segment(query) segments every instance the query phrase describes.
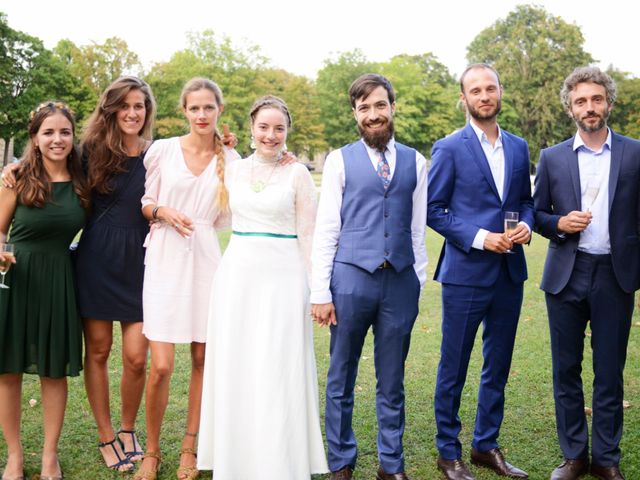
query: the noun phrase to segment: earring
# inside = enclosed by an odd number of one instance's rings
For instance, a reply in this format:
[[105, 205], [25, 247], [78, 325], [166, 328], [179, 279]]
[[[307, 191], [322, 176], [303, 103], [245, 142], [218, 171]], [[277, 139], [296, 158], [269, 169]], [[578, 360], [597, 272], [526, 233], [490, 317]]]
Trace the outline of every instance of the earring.
[[257, 146], [256, 145], [254, 136], [252, 134], [251, 139], [250, 147], [252, 150], [256, 150]]

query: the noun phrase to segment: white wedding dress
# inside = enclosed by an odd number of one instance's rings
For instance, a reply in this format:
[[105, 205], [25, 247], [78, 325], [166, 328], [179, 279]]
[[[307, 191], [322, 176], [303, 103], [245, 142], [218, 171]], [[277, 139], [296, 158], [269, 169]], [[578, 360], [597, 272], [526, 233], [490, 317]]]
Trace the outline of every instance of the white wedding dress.
[[210, 305], [198, 455], [198, 469], [214, 471], [215, 480], [304, 480], [316, 473], [324, 473], [328, 471], [320, 427], [316, 367], [313, 346], [313, 328], [309, 313], [309, 256], [315, 218], [317, 192], [306, 167], [298, 163], [282, 166], [254, 157], [236, 161], [227, 168], [225, 182], [229, 190], [233, 233], [214, 280]]

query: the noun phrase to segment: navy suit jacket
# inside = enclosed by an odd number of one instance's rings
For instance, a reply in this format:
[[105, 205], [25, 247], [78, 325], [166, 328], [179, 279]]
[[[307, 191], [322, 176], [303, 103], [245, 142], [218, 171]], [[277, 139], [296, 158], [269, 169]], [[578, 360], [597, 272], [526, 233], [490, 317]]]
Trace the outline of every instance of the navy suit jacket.
[[[581, 210], [581, 194], [578, 155], [573, 149], [574, 137], [559, 144], [541, 151], [535, 183], [534, 195], [536, 230], [550, 240], [541, 284], [541, 288], [548, 293], [557, 294], [565, 287], [571, 275], [579, 242], [580, 234], [568, 234], [563, 238], [558, 235], [557, 227], [559, 218], [574, 210]], [[639, 230], [640, 172], [640, 142], [612, 132], [610, 173], [609, 178], [609, 230], [612, 261], [616, 279], [623, 290], [630, 293], [639, 287], [640, 250]]]
[[502, 263], [506, 261], [511, 280], [515, 283], [525, 282], [527, 275], [526, 263], [522, 246], [514, 245], [513, 254], [500, 254], [472, 248], [473, 241], [479, 229], [483, 228], [491, 232], [504, 232], [504, 211], [519, 211], [519, 218], [533, 228], [534, 214], [529, 171], [529, 157], [528, 146], [525, 140], [502, 130], [502, 139], [505, 161], [503, 201], [499, 196], [486, 156], [472, 127], [468, 124], [465, 128], [435, 143], [432, 152], [432, 164], [429, 172], [427, 224], [443, 236], [445, 240], [435, 274], [435, 279], [440, 282], [458, 285], [484, 287], [493, 285], [497, 279]]

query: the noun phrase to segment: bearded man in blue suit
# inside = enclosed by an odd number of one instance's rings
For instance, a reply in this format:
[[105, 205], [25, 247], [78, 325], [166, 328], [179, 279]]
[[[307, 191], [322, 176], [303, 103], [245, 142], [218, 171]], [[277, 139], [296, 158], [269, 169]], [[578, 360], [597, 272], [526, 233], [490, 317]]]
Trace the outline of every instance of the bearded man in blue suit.
[[[488, 64], [475, 64], [468, 67], [460, 78], [461, 97], [471, 120], [465, 128], [435, 143], [432, 152], [432, 166], [429, 173], [428, 225], [443, 236], [445, 240], [435, 275], [436, 280], [442, 283], [442, 341], [434, 404], [437, 430], [438, 466], [449, 480], [467, 480], [475, 478], [462, 459], [462, 448], [458, 437], [461, 427], [458, 411], [471, 353], [479, 324], [483, 324], [483, 364], [470, 462], [491, 469], [498, 474], [512, 478], [529, 478], [525, 472], [507, 463], [498, 444], [499, 431], [503, 419], [504, 393], [509, 373], [523, 295], [523, 283], [528, 277], [522, 245], [530, 241], [534, 215], [529, 172], [529, 155], [526, 141], [501, 129], [496, 118], [501, 109], [502, 88], [498, 73]], [[515, 230], [504, 233], [505, 212], [518, 212], [520, 222]]]
[[[639, 198], [640, 194], [640, 142], [616, 134], [607, 127], [607, 120], [616, 97], [616, 85], [610, 76], [595, 67], [581, 67], [566, 78], [560, 96], [567, 112], [577, 125], [578, 131], [574, 137], [541, 152], [534, 193], [536, 229], [550, 241], [541, 286], [545, 292], [550, 330], [557, 429], [560, 444], [565, 460], [551, 475], [551, 480], [575, 480], [588, 473], [597, 478], [607, 480], [624, 480], [619, 467], [623, 417], [623, 373], [634, 303], [634, 293], [640, 282]], [[586, 323], [590, 323], [594, 370], [591, 462], [589, 458], [589, 442], [581, 375]]]

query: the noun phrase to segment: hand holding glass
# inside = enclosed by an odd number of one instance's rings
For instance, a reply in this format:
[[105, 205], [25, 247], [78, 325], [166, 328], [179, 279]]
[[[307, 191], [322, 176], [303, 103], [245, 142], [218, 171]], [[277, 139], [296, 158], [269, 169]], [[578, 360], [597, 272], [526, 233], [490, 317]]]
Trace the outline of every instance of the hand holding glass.
[[[519, 212], [510, 212], [506, 211], [504, 219], [504, 230], [506, 235], [510, 238], [510, 234], [515, 231], [518, 226], [519, 220]], [[504, 253], [513, 253], [513, 251], [509, 249]]]
[[0, 271], [1, 279], [0, 288], [5, 289], [11, 288], [5, 284], [5, 276], [7, 272], [10, 267], [11, 261], [14, 257], [14, 244], [2, 243], [0, 249], [2, 255], [2, 259], [0, 262], [0, 267], [3, 269]]

